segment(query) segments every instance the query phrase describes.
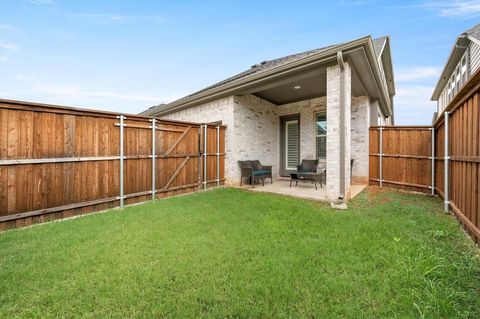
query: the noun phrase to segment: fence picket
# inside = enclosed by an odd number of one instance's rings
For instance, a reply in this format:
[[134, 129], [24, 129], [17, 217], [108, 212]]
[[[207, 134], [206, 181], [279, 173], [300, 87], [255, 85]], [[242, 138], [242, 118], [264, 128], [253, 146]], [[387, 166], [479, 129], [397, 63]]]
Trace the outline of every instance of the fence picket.
[[[156, 119], [146, 117], [25, 102], [0, 99], [0, 125], [0, 141], [0, 230], [52, 219], [56, 219], [124, 205], [196, 191], [202, 189], [199, 178], [202, 174], [201, 128], [216, 129], [218, 133], [205, 136], [204, 145], [217, 139], [217, 149], [224, 149], [226, 127]], [[225, 155], [220, 153], [216, 161], [211, 163], [212, 172], [217, 171], [216, 185], [223, 184]]]

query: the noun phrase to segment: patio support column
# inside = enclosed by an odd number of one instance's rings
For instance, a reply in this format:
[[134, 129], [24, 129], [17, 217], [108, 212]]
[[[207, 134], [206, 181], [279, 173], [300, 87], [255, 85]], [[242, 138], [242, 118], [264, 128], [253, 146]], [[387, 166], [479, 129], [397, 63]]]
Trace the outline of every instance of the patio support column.
[[351, 131], [351, 69], [347, 61], [344, 63], [340, 53], [340, 58], [339, 62], [344, 65], [338, 64], [327, 68], [327, 92], [326, 96], [327, 116], [327, 197], [330, 201], [345, 200], [349, 199], [350, 187]]

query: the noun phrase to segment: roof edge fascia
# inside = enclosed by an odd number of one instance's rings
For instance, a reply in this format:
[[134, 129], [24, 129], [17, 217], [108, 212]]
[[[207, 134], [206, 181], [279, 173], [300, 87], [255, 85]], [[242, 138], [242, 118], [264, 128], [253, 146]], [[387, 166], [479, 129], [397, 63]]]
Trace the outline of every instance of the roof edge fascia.
[[264, 72], [260, 74], [254, 74], [245, 78], [238, 79], [217, 88], [213, 88], [193, 96], [187, 96], [171, 103], [161, 110], [154, 113], [153, 116], [157, 116], [169, 114], [178, 109], [182, 108], [187, 108], [193, 105], [235, 94], [236, 91], [241, 89], [248, 85], [251, 85], [257, 82], [269, 80], [287, 73], [292, 72], [306, 68], [312, 65], [327, 63], [331, 60], [336, 60], [336, 53], [339, 51], [344, 51], [370, 43], [369, 46], [373, 49], [370, 36], [366, 36], [361, 38], [345, 43], [317, 53], [313, 55], [285, 65]]

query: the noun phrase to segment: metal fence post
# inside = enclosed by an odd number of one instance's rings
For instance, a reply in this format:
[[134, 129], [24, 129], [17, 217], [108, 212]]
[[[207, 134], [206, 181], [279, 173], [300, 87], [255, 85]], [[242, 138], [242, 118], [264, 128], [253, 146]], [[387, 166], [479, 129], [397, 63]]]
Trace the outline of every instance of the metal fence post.
[[432, 144], [432, 151], [431, 170], [431, 195], [434, 196], [435, 194], [435, 128], [433, 127], [431, 128], [432, 132], [431, 142]]
[[449, 112], [445, 112], [444, 119], [444, 175], [444, 211], [447, 212], [449, 211]]
[[220, 184], [220, 167], [219, 169], [220, 161], [220, 128], [218, 125], [216, 128], [217, 141], [216, 156], [216, 176], [217, 188]]
[[124, 123], [125, 118], [124, 114], [119, 116], [120, 120], [120, 172], [119, 170], [120, 178], [120, 207], [124, 208], [124, 128], [125, 124]]
[[152, 200], [155, 200], [156, 192], [156, 119], [152, 119], [152, 170]]
[[379, 186], [382, 187], [383, 187], [383, 128], [384, 127], [380, 126], [379, 131]]
[[207, 189], [207, 131], [208, 127], [206, 123], [204, 126], [204, 143], [203, 154], [204, 158], [203, 162], [204, 174], [204, 180], [203, 185], [204, 183], [204, 189]]

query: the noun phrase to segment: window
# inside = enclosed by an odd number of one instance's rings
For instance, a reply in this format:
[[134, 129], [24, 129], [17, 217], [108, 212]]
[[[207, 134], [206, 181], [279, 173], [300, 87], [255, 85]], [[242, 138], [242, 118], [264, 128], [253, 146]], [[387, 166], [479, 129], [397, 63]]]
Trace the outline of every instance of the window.
[[325, 159], [326, 157], [326, 141], [327, 127], [327, 123], [326, 114], [324, 113], [319, 113], [321, 114], [316, 114], [316, 157], [319, 159]]
[[299, 122], [296, 118], [295, 120], [287, 121], [285, 123], [285, 170], [295, 170], [299, 162]]
[[466, 82], [467, 75], [466, 74], [467, 69], [466, 60], [466, 56], [464, 56], [461, 61], [461, 72], [462, 84]]
[[456, 71], [455, 86], [456, 92], [458, 92], [461, 85], [460, 79], [461, 80], [460, 70], [460, 66], [457, 66]]

